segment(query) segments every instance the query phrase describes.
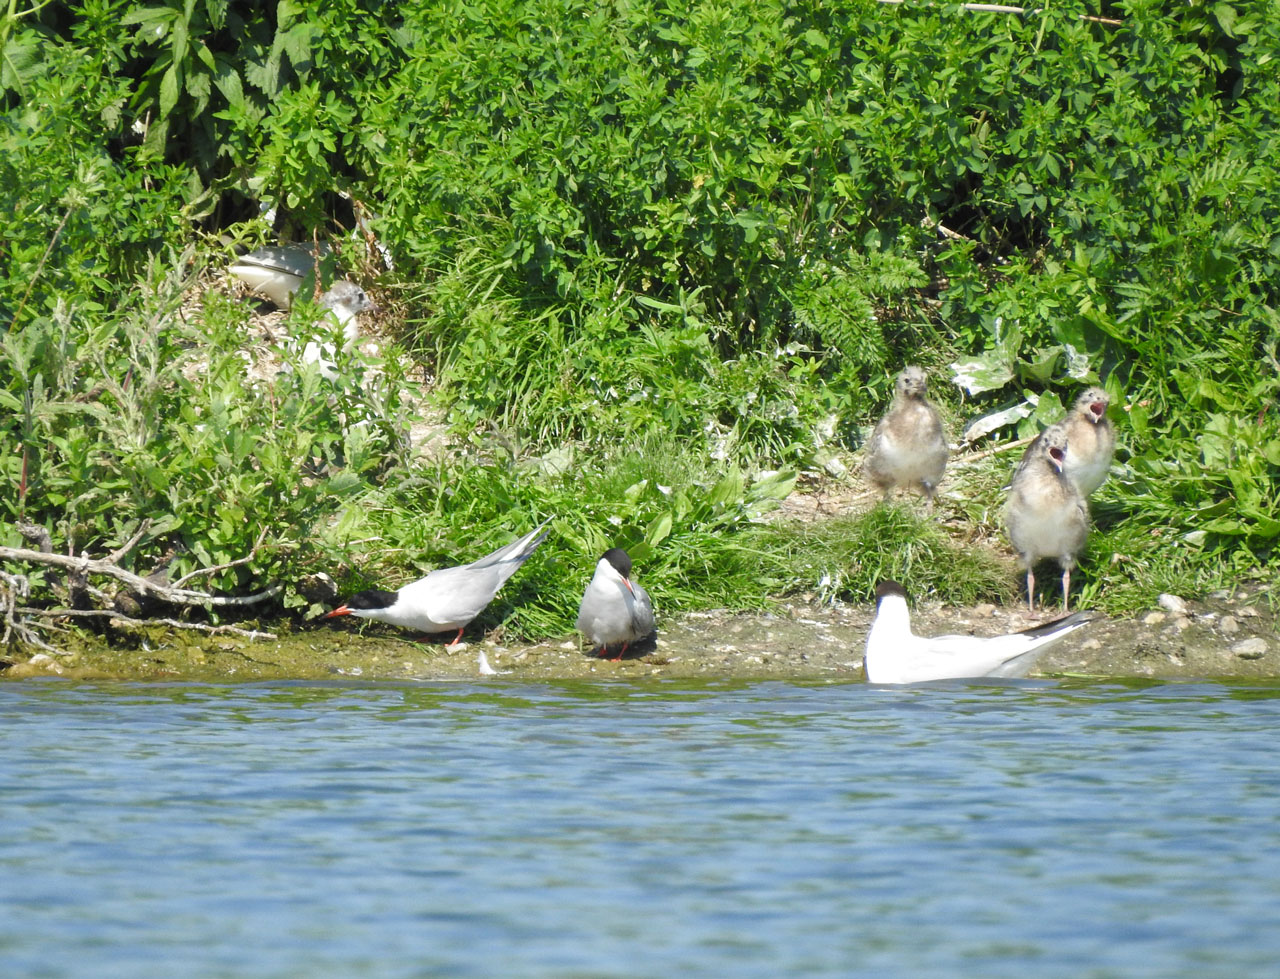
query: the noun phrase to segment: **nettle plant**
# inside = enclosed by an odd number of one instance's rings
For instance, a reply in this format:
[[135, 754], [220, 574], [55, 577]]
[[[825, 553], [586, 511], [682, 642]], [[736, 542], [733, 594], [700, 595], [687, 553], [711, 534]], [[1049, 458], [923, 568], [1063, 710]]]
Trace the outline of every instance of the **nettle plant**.
[[[249, 370], [252, 359], [245, 351], [245, 307], [215, 297], [200, 311], [182, 313], [179, 306], [194, 284], [186, 274], [156, 272], [109, 316], [81, 317], [72, 309], [30, 323], [0, 340], [0, 371], [11, 380], [0, 393], [5, 409], [6, 479], [20, 490], [0, 503], [0, 527], [7, 542], [20, 545], [19, 524], [42, 526], [56, 552], [103, 555], [144, 529], [139, 545], [122, 558], [127, 568], [146, 574], [165, 561], [174, 579], [196, 569], [221, 568], [203, 579], [213, 590], [235, 590], [257, 580], [296, 580], [298, 570], [316, 557], [315, 528], [403, 458], [408, 420], [404, 385], [394, 365], [353, 359], [336, 378], [324, 377], [319, 367], [283, 351], [284, 371], [262, 380]], [[188, 265], [189, 257], [171, 262], [176, 270]], [[301, 601], [289, 593], [286, 605]]]

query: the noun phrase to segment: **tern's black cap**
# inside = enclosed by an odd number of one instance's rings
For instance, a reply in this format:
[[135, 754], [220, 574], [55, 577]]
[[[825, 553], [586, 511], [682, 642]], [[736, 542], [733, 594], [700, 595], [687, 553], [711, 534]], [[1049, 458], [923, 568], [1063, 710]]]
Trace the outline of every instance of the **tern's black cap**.
[[346, 600], [345, 605], [352, 609], [367, 610], [388, 608], [397, 602], [398, 592], [372, 589], [356, 593]]
[[905, 589], [900, 583], [890, 580], [880, 581], [875, 590], [877, 606], [881, 599], [889, 595], [896, 595], [906, 599], [908, 594]]
[[626, 551], [620, 548], [611, 548], [602, 555], [602, 559], [607, 561], [623, 578], [629, 579], [632, 571], [632, 562]]

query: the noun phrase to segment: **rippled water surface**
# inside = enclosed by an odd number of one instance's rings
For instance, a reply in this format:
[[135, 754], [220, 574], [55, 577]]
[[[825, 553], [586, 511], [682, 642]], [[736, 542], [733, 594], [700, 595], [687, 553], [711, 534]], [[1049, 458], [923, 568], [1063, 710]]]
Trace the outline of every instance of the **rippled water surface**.
[[1212, 685], [1072, 686], [1039, 681], [889, 689], [860, 684], [509, 684], [500, 680], [462, 684], [97, 685], [31, 681], [0, 686], [4, 738], [0, 872], [0, 974], [7, 976], [537, 976], [800, 975], [1149, 976], [1270, 975], [1280, 962], [1280, 688]]

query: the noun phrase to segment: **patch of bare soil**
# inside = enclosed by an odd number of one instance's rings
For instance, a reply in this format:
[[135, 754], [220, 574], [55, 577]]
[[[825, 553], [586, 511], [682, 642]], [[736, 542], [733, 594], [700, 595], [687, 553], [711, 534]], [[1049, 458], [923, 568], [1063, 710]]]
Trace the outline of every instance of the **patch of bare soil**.
[[[367, 624], [361, 632], [346, 626], [312, 623], [291, 630], [284, 622], [278, 639], [262, 641], [167, 632], [162, 628], [118, 636], [116, 642], [58, 656], [43, 653], [9, 664], [0, 676], [116, 677], [141, 679], [222, 681], [351, 677], [391, 679], [456, 680], [498, 675], [517, 680], [548, 681], [656, 677], [726, 679], [863, 679], [863, 649], [874, 607], [794, 601], [770, 615], [707, 611], [659, 620], [659, 637], [618, 663], [591, 658], [575, 636], [530, 645], [505, 642], [500, 627], [481, 639], [472, 631], [464, 645], [451, 649], [438, 642], [420, 642], [392, 628]], [[1049, 650], [1039, 662], [1038, 674], [1144, 678], [1280, 678], [1280, 648], [1272, 589], [1254, 585], [1198, 600], [1163, 595], [1161, 607], [1127, 617], [1099, 617]], [[923, 600], [912, 607], [916, 633], [994, 635], [1027, 629], [1057, 616], [1054, 610], [1031, 615], [1021, 606], [946, 607]], [[879, 502], [857, 479], [828, 480], [818, 477], [782, 504], [780, 519], [811, 521], [862, 512]]]
[[[774, 614], [696, 613], [661, 622], [658, 640], [635, 650], [636, 655], [618, 662], [593, 659], [574, 637], [530, 645], [503, 642], [500, 629], [455, 648], [413, 641], [387, 627], [367, 626], [363, 633], [342, 626], [310, 625], [277, 640], [256, 642], [222, 637], [176, 637], [161, 630], [126, 647], [102, 647], [56, 657], [43, 653], [8, 667], [6, 677], [48, 676], [221, 681], [336, 678], [458, 680], [495, 675], [482, 672], [479, 658], [505, 679], [531, 682], [655, 677], [721, 679], [862, 680], [863, 643], [874, 611], [868, 606], [791, 604]], [[1260, 587], [1198, 601], [1167, 601], [1168, 606], [1129, 618], [1100, 618], [1067, 637], [1041, 659], [1037, 674], [1149, 678], [1280, 678], [1280, 637], [1266, 591]], [[1028, 628], [1052, 617], [987, 605], [955, 609], [921, 602], [912, 612], [917, 633], [992, 635]]]

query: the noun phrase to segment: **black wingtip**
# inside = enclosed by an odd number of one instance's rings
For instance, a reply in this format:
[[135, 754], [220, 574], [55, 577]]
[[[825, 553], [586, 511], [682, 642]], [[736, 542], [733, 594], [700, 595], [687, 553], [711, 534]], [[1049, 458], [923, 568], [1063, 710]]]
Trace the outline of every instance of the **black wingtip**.
[[875, 592], [877, 604], [885, 597], [891, 595], [896, 595], [905, 599], [908, 597], [905, 589], [900, 583], [890, 580], [883, 580], [877, 584]]
[[1040, 625], [1021, 631], [1020, 634], [1030, 637], [1038, 637], [1091, 621], [1099, 617], [1096, 612], [1087, 610], [1074, 612], [1068, 615]]

